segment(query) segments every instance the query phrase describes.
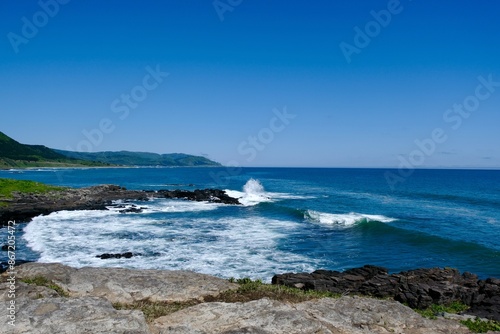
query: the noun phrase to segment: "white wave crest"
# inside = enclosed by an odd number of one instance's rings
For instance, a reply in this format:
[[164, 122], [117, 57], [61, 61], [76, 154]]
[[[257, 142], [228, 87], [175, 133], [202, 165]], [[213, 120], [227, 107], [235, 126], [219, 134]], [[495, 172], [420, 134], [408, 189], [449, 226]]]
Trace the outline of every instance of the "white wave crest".
[[322, 212], [311, 210], [307, 210], [305, 214], [304, 213], [304, 218], [310, 221], [328, 225], [332, 225], [337, 227], [344, 228], [350, 227], [358, 223], [363, 222], [377, 221], [380, 222], [387, 223], [397, 220], [394, 218], [392, 218], [381, 215], [372, 215], [357, 213], [353, 212], [345, 214], [335, 214]]
[[239, 191], [231, 190], [225, 190], [228, 195], [239, 200], [239, 202], [245, 206], [253, 206], [263, 202], [271, 202], [272, 200], [268, 193], [265, 192], [264, 188], [261, 183], [257, 180], [251, 178], [243, 187], [243, 192]]

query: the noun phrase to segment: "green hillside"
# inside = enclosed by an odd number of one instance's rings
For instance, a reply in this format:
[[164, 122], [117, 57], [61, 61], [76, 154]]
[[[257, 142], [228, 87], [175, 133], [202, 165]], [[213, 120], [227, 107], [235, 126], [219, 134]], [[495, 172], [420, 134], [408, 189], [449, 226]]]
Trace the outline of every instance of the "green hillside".
[[67, 157], [43, 145], [28, 145], [19, 143], [2, 132], [0, 132], [0, 168], [12, 168], [35, 167], [68, 167], [91, 166], [104, 166], [105, 164], [79, 160]]
[[142, 152], [131, 152], [127, 151], [113, 152], [98, 152], [94, 153], [78, 152], [51, 149], [45, 146], [39, 145], [28, 145], [20, 143], [0, 132], [0, 168], [49, 167], [71, 167], [94, 166], [111, 166], [115, 165], [124, 166], [187, 166], [191, 167], [200, 166], [220, 166], [220, 164], [201, 156], [195, 156], [181, 153], [165, 154], [161, 154]]
[[127, 151], [111, 152], [98, 152], [92, 153], [57, 150], [54, 151], [67, 157], [83, 160], [119, 165], [130, 166], [202, 166], [220, 166], [220, 164], [201, 156], [195, 156], [181, 153], [161, 154], [142, 152], [131, 152]]
[[5, 133], [0, 132], [0, 157], [17, 160], [36, 161], [45, 159], [49, 160], [58, 159], [65, 159], [66, 157], [44, 146], [40, 145], [28, 145], [22, 144], [18, 142], [4, 134]]

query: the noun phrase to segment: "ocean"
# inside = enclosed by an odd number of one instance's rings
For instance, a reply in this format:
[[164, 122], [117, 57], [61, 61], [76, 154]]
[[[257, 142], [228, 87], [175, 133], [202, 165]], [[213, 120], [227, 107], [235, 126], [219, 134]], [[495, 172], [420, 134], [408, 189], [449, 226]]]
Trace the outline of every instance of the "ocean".
[[[226, 278], [248, 277], [269, 282], [274, 274], [289, 272], [310, 272], [317, 269], [343, 270], [368, 264], [382, 266], [393, 272], [425, 267], [452, 267], [477, 274], [481, 278], [500, 277], [500, 170], [417, 170], [396, 185], [388, 183], [385, 169], [260, 168], [225, 169], [219, 168], [89, 168], [85, 169], [49, 169], [0, 171], [0, 177], [33, 180], [61, 186], [83, 187], [100, 184], [116, 184], [131, 189], [187, 189], [218, 188], [227, 190], [229, 195], [240, 198], [240, 206], [166, 199], [126, 203], [145, 208], [142, 213], [121, 213], [115, 209], [103, 211], [62, 211], [34, 218], [30, 223], [18, 225], [17, 259], [45, 262], [60, 262], [74, 267], [96, 266], [180, 270], [190, 270]], [[133, 252], [136, 256], [126, 259], [99, 259], [96, 254]], [[7, 233], [2, 233], [0, 240], [6, 244]]]

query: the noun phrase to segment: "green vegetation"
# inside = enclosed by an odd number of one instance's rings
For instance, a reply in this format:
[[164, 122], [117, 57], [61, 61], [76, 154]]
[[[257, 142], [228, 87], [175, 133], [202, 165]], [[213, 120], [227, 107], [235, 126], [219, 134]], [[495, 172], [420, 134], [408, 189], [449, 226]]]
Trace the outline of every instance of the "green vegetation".
[[118, 310], [139, 310], [143, 312], [147, 321], [151, 322], [159, 317], [171, 314], [185, 308], [199, 304], [202, 302], [195, 300], [184, 302], [173, 302], [169, 303], [165, 302], [152, 302], [148, 300], [143, 301], [138, 301], [131, 304], [113, 303], [113, 307]]
[[415, 311], [422, 315], [423, 316], [432, 319], [436, 319], [438, 315], [439, 315], [444, 312], [447, 313], [456, 314], [464, 311], [468, 309], [470, 307], [460, 302], [454, 302], [449, 305], [442, 305], [434, 304], [429, 307], [429, 308], [422, 310], [415, 309]]
[[26, 145], [18, 142], [1, 132], [0, 133], [0, 169], [36, 167], [72, 167], [95, 166], [107, 166], [110, 164], [97, 163], [69, 158], [51, 149], [41, 145]]
[[26, 193], [46, 193], [52, 191], [62, 191], [66, 189], [62, 187], [48, 185], [41, 183], [33, 181], [23, 180], [19, 180], [0, 178], [0, 200], [3, 198], [8, 199], [13, 197], [13, 192]]
[[220, 166], [220, 164], [203, 157], [178, 153], [166, 154], [161, 154], [142, 152], [131, 152], [127, 151], [111, 152], [97, 152], [93, 153], [83, 152], [76, 152], [60, 150], [53, 150], [56, 152], [70, 158], [117, 165], [128, 166], [210, 166]]
[[[470, 307], [462, 303], [458, 302], [454, 302], [449, 305], [441, 305], [433, 304], [428, 308], [424, 310], [414, 310], [423, 316], [432, 319], [436, 319], [438, 315], [442, 314], [443, 312], [447, 313], [456, 314], [465, 311]], [[487, 321], [483, 321], [478, 318], [474, 320], [469, 319], [460, 321], [460, 323], [466, 326], [471, 331], [475, 333], [485, 333], [489, 331], [500, 331], [500, 323], [491, 320]]]
[[342, 295], [333, 293], [332, 292], [311, 290], [306, 291], [296, 288], [287, 287], [282, 285], [278, 285], [266, 284], [259, 280], [252, 281], [251, 279], [247, 278], [241, 279], [229, 279], [229, 281], [234, 282], [240, 285], [238, 289], [224, 292], [212, 300], [212, 297], [205, 298], [206, 301], [235, 302], [244, 302], [266, 298], [281, 301], [296, 303], [309, 300], [323, 298], [338, 298]]
[[61, 287], [50, 280], [42, 276], [34, 276], [36, 277], [20, 279], [22, 282], [33, 285], [42, 286], [49, 288], [57, 292], [59, 296], [64, 297], [69, 297], [69, 294]]
[[489, 331], [500, 331], [500, 323], [492, 320], [484, 321], [478, 318], [474, 320], [469, 319], [460, 321], [462, 324], [469, 328], [469, 330], [475, 333], [486, 333]]
[[0, 147], [1, 157], [9, 159], [31, 161], [47, 160], [66, 159], [63, 155], [59, 154], [44, 146], [40, 145], [28, 145], [22, 144], [16, 141], [4, 134], [5, 133], [0, 132]]
[[39, 167], [84, 167], [128, 166], [208, 166], [221, 166], [220, 164], [201, 156], [196, 156], [180, 153], [164, 154], [160, 155], [155, 153], [122, 151], [118, 152], [98, 152], [94, 153], [80, 152], [76, 152], [52, 149], [41, 145], [28, 145], [20, 143], [0, 132], [0, 169]]
[[173, 303], [161, 302], [154, 302], [147, 300], [139, 301], [131, 304], [113, 303], [114, 309], [127, 309], [140, 310], [145, 314], [147, 321], [150, 322], [159, 317], [171, 314], [185, 308], [199, 304], [203, 302], [224, 302], [228, 303], [245, 302], [261, 299], [266, 297], [271, 299], [293, 303], [322, 298], [338, 298], [340, 295], [328, 292], [308, 291], [277, 285], [265, 284], [259, 280], [253, 281], [249, 278], [237, 279], [229, 279], [229, 281], [240, 285], [238, 289], [224, 292], [215, 297], [209, 296], [205, 297], [204, 301], [196, 300], [192, 300], [185, 302], [177, 302]]

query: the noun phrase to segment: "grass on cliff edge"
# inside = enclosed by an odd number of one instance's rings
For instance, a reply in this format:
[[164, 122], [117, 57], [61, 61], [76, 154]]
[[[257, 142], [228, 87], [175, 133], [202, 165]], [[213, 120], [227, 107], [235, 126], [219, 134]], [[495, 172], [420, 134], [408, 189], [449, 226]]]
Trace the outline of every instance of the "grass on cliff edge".
[[53, 186], [33, 181], [23, 180], [16, 180], [12, 179], [0, 178], [0, 200], [2, 197], [9, 199], [13, 197], [13, 192], [28, 193], [46, 193], [52, 191], [61, 191], [66, 188], [61, 187]]
[[447, 313], [456, 314], [466, 310], [470, 307], [460, 302], [454, 302], [449, 305], [444, 305], [432, 304], [429, 308], [421, 310], [417, 309], [414, 309], [415, 311], [424, 317], [432, 319], [437, 319], [438, 315], [444, 312]]
[[113, 303], [114, 308], [119, 310], [124, 309], [128, 309], [141, 310], [144, 314], [148, 323], [160, 317], [171, 314], [185, 308], [205, 302], [224, 302], [228, 303], [245, 302], [266, 298], [293, 303], [297, 303], [309, 300], [329, 297], [332, 298], [337, 298], [341, 296], [330, 292], [306, 291], [279, 285], [264, 284], [259, 280], [253, 281], [248, 278], [235, 280], [230, 278], [230, 281], [239, 284], [239, 289], [226, 291], [214, 297], [210, 296], [205, 297], [203, 301], [197, 300], [192, 300], [184, 302], [152, 302], [148, 300], [139, 301], [129, 304]]
[[500, 323], [492, 320], [484, 321], [478, 318], [474, 320], [469, 319], [460, 321], [460, 323], [466, 326], [471, 332], [478, 333], [486, 333], [489, 331], [500, 331]]
[[42, 276], [34, 276], [36, 277], [20, 279], [22, 280], [21, 281], [27, 284], [42, 286], [49, 288], [55, 291], [62, 297], [69, 297], [69, 294], [61, 287], [50, 280]]
[[[454, 302], [449, 305], [441, 305], [433, 304], [428, 308], [423, 310], [413, 309], [418, 313], [427, 318], [433, 319], [437, 319], [440, 314], [444, 312], [447, 313], [456, 314], [466, 310], [470, 307], [460, 302]], [[471, 332], [476, 333], [486, 333], [489, 331], [500, 331], [500, 323], [492, 320], [484, 321], [478, 318], [474, 320], [469, 319], [465, 320], [461, 320], [460, 323], [466, 326]]]

